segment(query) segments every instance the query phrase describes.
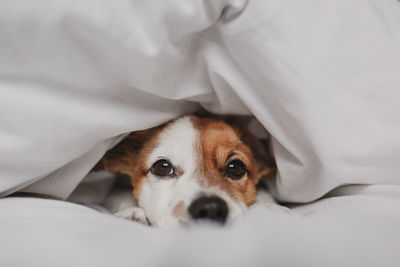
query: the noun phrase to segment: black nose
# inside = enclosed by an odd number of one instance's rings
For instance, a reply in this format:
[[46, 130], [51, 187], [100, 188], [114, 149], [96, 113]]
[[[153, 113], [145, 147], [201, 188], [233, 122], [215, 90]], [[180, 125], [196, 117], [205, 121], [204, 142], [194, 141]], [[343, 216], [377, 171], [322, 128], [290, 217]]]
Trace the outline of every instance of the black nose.
[[225, 223], [228, 213], [228, 208], [226, 202], [222, 199], [218, 197], [201, 197], [196, 200], [192, 202], [192, 203], [189, 207], [189, 212], [193, 219], [197, 220], [202, 219], [207, 219], [215, 221], [221, 223]]

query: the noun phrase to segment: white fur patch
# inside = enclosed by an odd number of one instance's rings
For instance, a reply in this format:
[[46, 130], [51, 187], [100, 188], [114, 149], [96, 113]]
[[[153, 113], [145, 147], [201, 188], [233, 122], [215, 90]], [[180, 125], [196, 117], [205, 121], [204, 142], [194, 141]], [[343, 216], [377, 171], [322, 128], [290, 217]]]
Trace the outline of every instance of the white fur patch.
[[150, 173], [142, 186], [138, 204], [143, 207], [150, 222], [154, 225], [164, 227], [173, 227], [178, 226], [188, 220], [187, 215], [181, 218], [173, 217], [173, 209], [179, 202], [183, 201], [186, 209], [194, 197], [201, 193], [201, 188], [195, 177], [196, 164], [198, 160], [195, 145], [198, 133], [194, 128], [189, 117], [179, 119], [171, 124], [159, 135], [156, 146], [148, 158], [148, 169], [159, 159], [168, 159], [174, 166], [182, 171], [182, 175], [176, 178], [166, 177], [158, 177]]

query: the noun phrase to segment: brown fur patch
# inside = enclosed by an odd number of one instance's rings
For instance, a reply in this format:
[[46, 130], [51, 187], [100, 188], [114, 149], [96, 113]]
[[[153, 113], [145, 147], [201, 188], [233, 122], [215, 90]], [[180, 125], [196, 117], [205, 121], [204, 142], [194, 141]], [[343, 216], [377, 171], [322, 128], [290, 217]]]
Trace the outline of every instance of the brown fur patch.
[[161, 132], [169, 123], [167, 123], [161, 127], [154, 133], [153, 133], [151, 138], [144, 144], [137, 157], [136, 165], [134, 171], [133, 175], [131, 177], [132, 184], [134, 189], [133, 194], [135, 199], [139, 199], [139, 197], [142, 185], [146, 178], [149, 171], [147, 164], [148, 156], [153, 150], [157, 144], [158, 137]]
[[106, 170], [115, 173], [127, 174], [131, 177], [131, 181], [134, 188], [133, 196], [138, 199], [142, 184], [148, 171], [147, 169], [146, 162], [148, 155], [156, 145], [157, 138], [159, 134], [170, 122], [168, 122], [160, 126], [145, 130], [133, 132], [126, 137], [118, 144], [107, 152], [96, 166], [94, 170]]
[[[238, 132], [226, 123], [220, 120], [211, 118], [204, 118], [192, 117], [192, 122], [195, 128], [199, 131], [200, 141], [200, 146], [202, 158], [202, 165], [199, 171], [208, 186], [215, 186], [227, 192], [239, 201], [243, 201], [246, 205], [250, 205], [254, 203], [256, 196], [256, 190], [255, 186], [259, 179], [258, 175], [259, 170], [252, 152], [247, 145], [243, 143]], [[240, 159], [246, 165], [248, 172], [244, 177], [238, 180], [233, 180], [224, 176], [222, 170], [231, 159]]]

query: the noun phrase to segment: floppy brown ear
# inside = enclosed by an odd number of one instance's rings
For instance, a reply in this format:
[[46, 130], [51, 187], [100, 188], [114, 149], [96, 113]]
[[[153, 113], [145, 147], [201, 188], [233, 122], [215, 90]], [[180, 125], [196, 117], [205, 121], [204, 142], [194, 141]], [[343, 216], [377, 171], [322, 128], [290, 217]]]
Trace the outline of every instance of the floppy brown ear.
[[134, 172], [139, 153], [145, 143], [153, 137], [159, 130], [162, 126], [157, 127], [145, 130], [132, 132], [127, 136], [119, 143], [111, 149], [106, 152], [106, 153], [93, 169], [95, 171], [105, 170], [113, 173], [120, 174], [126, 174], [132, 177]]

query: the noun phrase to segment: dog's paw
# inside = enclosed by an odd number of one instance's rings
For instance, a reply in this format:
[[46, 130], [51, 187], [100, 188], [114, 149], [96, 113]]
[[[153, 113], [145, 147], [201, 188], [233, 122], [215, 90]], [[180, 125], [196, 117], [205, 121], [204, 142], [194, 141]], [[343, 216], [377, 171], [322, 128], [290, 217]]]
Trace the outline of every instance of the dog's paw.
[[149, 225], [147, 218], [143, 209], [139, 207], [131, 207], [124, 210], [114, 214], [115, 216], [126, 219], [136, 221], [145, 225]]

